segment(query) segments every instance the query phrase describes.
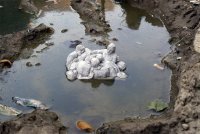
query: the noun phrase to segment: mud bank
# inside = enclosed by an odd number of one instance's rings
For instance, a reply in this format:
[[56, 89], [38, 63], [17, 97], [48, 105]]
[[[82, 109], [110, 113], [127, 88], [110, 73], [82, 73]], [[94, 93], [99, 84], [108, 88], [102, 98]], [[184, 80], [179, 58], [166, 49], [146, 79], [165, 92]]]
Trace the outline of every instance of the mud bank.
[[0, 133], [5, 134], [28, 134], [26, 133], [33, 134], [66, 134], [66, 132], [67, 128], [61, 124], [61, 122], [56, 114], [52, 112], [40, 110], [36, 110], [31, 113], [25, 114], [19, 116], [15, 119], [5, 122], [1, 123], [0, 126]]
[[189, 1], [185, 0], [129, 0], [125, 1], [128, 2], [134, 6], [138, 7], [143, 8], [149, 11], [154, 15], [161, 18], [165, 24], [172, 38], [168, 41], [172, 44], [173, 51], [161, 60], [173, 70], [172, 80], [171, 99], [170, 106], [169, 110], [165, 113], [160, 116], [152, 116], [148, 118], [144, 119], [138, 118], [127, 118], [123, 120], [114, 122], [106, 123], [101, 126], [97, 131], [98, 134], [153, 134], [157, 133], [162, 134], [171, 134], [175, 133], [186, 134], [192, 134], [200, 132], [200, 90], [200, 54], [194, 50], [194, 46], [199, 46], [199, 32], [197, 32], [200, 25], [200, 6], [191, 4]]
[[[52, 28], [48, 27], [43, 24], [40, 24], [40, 25], [32, 29], [29, 29], [18, 32], [12, 34], [8, 34], [3, 36], [0, 36], [0, 60], [5, 59], [7, 59], [11, 61], [12, 62], [18, 58], [23, 50], [27, 48], [32, 49], [33, 49], [39, 45], [39, 44], [44, 43], [45, 39], [46, 39], [52, 34], [54, 30]], [[4, 65], [2, 64], [0, 64], [0, 71], [1, 71]]]
[[100, 4], [97, 4], [92, 1], [84, 0], [72, 0], [71, 3], [72, 7], [77, 11], [80, 16], [80, 18], [84, 21], [82, 22], [85, 27], [85, 30], [86, 34], [95, 35], [101, 35], [106, 36], [109, 31], [111, 31], [111, 29], [109, 25], [105, 20], [105, 10], [103, 6], [101, 6], [105, 4], [105, 2]]

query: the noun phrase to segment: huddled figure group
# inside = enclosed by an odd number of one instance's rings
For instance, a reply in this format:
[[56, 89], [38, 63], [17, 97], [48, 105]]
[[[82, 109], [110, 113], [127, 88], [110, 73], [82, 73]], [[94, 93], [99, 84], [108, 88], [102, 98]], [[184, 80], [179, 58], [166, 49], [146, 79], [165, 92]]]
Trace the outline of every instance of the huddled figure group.
[[125, 72], [126, 66], [125, 62], [119, 60], [119, 55], [118, 57], [116, 53], [116, 48], [115, 44], [112, 43], [108, 45], [107, 49], [95, 50], [91, 50], [87, 48], [86, 48], [82, 45], [77, 45], [75, 51], [74, 51], [68, 55], [66, 64], [67, 70], [66, 75], [69, 80], [82, 79], [117, 79], [115, 78], [121, 79], [125, 79], [127, 76]]

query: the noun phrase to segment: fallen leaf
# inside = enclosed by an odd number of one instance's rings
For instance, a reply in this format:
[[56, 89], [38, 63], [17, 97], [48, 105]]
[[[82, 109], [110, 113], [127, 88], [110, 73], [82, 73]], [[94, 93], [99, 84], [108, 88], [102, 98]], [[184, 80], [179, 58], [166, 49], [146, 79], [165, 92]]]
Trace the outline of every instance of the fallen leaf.
[[94, 129], [91, 125], [84, 121], [80, 120], [76, 122], [76, 127], [81, 130], [86, 132], [90, 133], [94, 131]]
[[151, 102], [148, 104], [148, 109], [153, 110], [157, 111], [155, 112], [160, 112], [166, 109], [167, 107], [168, 109], [168, 104], [160, 100], [155, 100]]
[[4, 59], [2, 60], [0, 60], [0, 64], [1, 63], [7, 64], [6, 63], [10, 65], [11, 67], [12, 65], [12, 64], [10, 60]]

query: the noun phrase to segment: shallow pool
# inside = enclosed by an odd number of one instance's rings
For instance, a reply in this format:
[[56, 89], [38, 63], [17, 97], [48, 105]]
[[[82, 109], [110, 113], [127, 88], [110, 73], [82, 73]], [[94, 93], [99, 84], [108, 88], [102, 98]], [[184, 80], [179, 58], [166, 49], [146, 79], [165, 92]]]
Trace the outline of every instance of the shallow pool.
[[[1, 79], [0, 84], [0, 92], [3, 99], [1, 103], [26, 111], [30, 111], [31, 109], [19, 106], [13, 103], [11, 99], [14, 95], [25, 98], [32, 98], [40, 100], [51, 107], [51, 110], [59, 114], [64, 124], [70, 127], [69, 132], [78, 133], [74, 125], [75, 121], [81, 119], [85, 120], [97, 127], [103, 122], [120, 119], [131, 116], [146, 116], [153, 113], [147, 110], [147, 104], [154, 99], [160, 99], [165, 102], [169, 102], [170, 82], [171, 71], [166, 68], [162, 71], [153, 67], [154, 63], [160, 63], [162, 56], [166, 55], [169, 51], [170, 46], [168, 42], [169, 34], [162, 22], [157, 18], [143, 10], [132, 7], [126, 4], [119, 5], [115, 4], [110, 1], [106, 1], [106, 19], [111, 26], [112, 30], [109, 34], [108, 39], [117, 38], [119, 41], [113, 41], [117, 47], [117, 53], [127, 64], [127, 68], [126, 72], [129, 77], [125, 80], [109, 80], [107, 81], [93, 80], [84, 81], [78, 80], [72, 82], [67, 80], [65, 74], [66, 70], [65, 63], [67, 57], [70, 52], [74, 51], [74, 48], [70, 47], [70, 41], [77, 40], [81, 40], [83, 45], [91, 49], [100, 49], [105, 47], [96, 44], [90, 40], [97, 39], [101, 39], [101, 37], [94, 37], [89, 35], [85, 35], [85, 29], [78, 14], [72, 9], [71, 9], [67, 0], [62, 0], [63, 3], [62, 6], [52, 7], [43, 11], [40, 18], [31, 20], [34, 25], [43, 23], [54, 28], [55, 32], [47, 42], [54, 42], [53, 46], [46, 48], [45, 44], [42, 44], [35, 49], [30, 59], [21, 59], [15, 62], [12, 68], [6, 70], [0, 75]], [[31, 62], [32, 64], [41, 63], [41, 66], [26, 67], [26, 62]], [[41, 8], [45, 7], [45, 3], [36, 3]], [[61, 29], [68, 29], [67, 33], [61, 33]], [[0, 23], [0, 29], [7, 26], [3, 23]], [[17, 30], [8, 26], [9, 32]], [[23, 18], [21, 23], [26, 23]], [[41, 53], [39, 53], [40, 50], [45, 50]], [[1, 119], [8, 119], [2, 116]], [[5, 30], [0, 32], [2, 35]], [[63, 4], [66, 4], [64, 8]]]

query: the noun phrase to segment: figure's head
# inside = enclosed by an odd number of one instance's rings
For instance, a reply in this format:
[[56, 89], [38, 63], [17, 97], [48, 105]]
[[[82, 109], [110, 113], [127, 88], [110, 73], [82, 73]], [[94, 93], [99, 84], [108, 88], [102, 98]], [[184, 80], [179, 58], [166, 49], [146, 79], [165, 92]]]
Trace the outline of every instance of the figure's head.
[[76, 48], [76, 52], [82, 53], [81, 54], [85, 52], [85, 47], [82, 45], [77, 45]]
[[116, 47], [114, 43], [110, 43], [107, 48], [108, 52], [108, 54], [110, 54], [115, 53], [116, 49]]

